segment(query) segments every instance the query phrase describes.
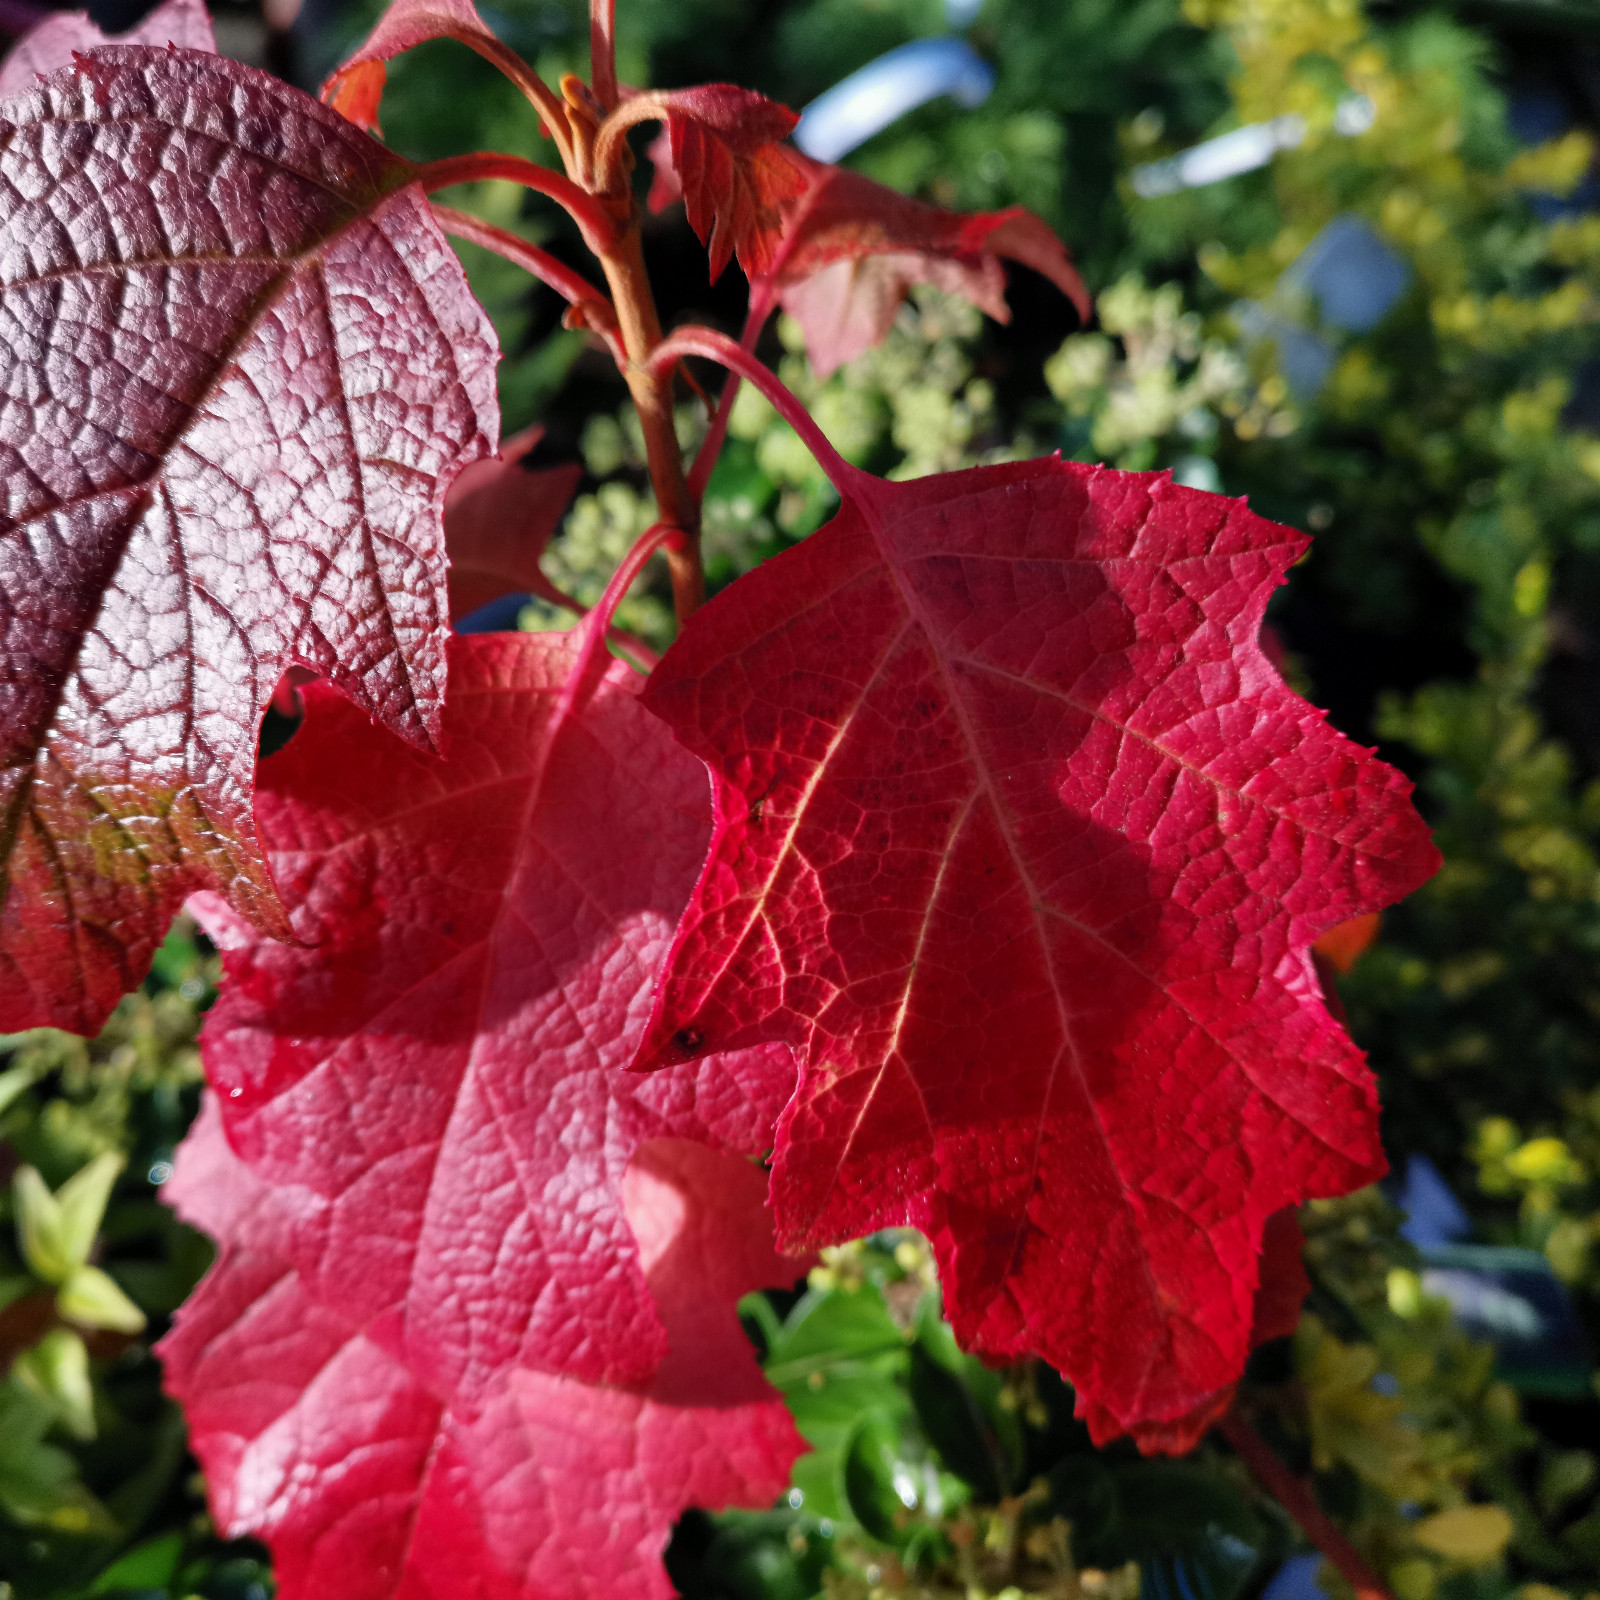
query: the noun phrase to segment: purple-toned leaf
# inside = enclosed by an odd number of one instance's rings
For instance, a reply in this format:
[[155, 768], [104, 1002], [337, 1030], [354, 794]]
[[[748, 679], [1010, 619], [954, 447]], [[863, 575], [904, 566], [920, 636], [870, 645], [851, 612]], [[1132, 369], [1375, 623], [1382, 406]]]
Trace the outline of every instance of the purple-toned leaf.
[[190, 891], [215, 887], [266, 930], [287, 931], [250, 819], [257, 725], [276, 684], [294, 661], [331, 678], [366, 712], [420, 744], [435, 737], [444, 684], [447, 613], [441, 503], [457, 468], [495, 448], [494, 337], [406, 164], [299, 91], [216, 55], [117, 45], [0, 104], [0, 487], [0, 1029], [49, 1024], [90, 1031], [144, 971], [174, 909]]

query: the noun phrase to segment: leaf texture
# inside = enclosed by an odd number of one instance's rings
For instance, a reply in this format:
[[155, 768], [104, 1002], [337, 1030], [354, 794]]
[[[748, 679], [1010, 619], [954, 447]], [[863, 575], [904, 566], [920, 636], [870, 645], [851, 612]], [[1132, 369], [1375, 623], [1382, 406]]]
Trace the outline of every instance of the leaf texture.
[[792, 1044], [802, 1080], [779, 1126], [772, 1180], [781, 1241], [808, 1246], [909, 1222], [934, 1241], [951, 1320], [967, 1348], [1003, 1360], [1041, 1354], [1070, 1379], [1098, 1439], [1124, 1429], [1162, 1449], [1165, 1429], [1238, 1378], [1247, 1350], [1265, 1219], [1307, 1196], [1343, 1193], [1382, 1172], [1374, 1086], [1361, 1055], [1323, 1009], [1307, 946], [1327, 926], [1395, 900], [1429, 876], [1438, 860], [1403, 778], [1342, 738], [1272, 670], [1256, 643], [1266, 599], [1306, 541], [1228, 501], [1168, 481], [1047, 459], [889, 485], [841, 467], [842, 512], [808, 542], [768, 563], [697, 613], [652, 678], [645, 700], [714, 771], [717, 830], [662, 981], [639, 1063], [653, 1067], [775, 1039]]
[[212, 886], [269, 931], [286, 929], [250, 821], [255, 745], [262, 710], [291, 661], [331, 677], [368, 713], [417, 742], [437, 733], [447, 621], [441, 503], [454, 471], [496, 444], [495, 339], [406, 165], [294, 88], [216, 55], [125, 46], [108, 48], [0, 105], [0, 474], [5, 494], [0, 550], [0, 1029], [48, 1024], [90, 1032], [143, 973], [173, 911], [189, 891]]
[[794, 157], [806, 180], [803, 194], [786, 209], [782, 244], [774, 251], [771, 268], [783, 307], [801, 324], [813, 370], [823, 377], [883, 339], [910, 287], [923, 282], [969, 299], [998, 321], [1009, 322], [1001, 257], [1016, 260], [1047, 276], [1071, 299], [1085, 321], [1090, 313], [1089, 295], [1059, 239], [1041, 219], [1019, 207], [993, 213], [955, 213], [916, 201], [850, 170]]
[[694, 1138], [743, 1155], [764, 1151], [795, 1074], [780, 1045], [714, 1059], [653, 1079], [625, 1073], [650, 1007], [650, 986], [703, 857], [709, 829], [705, 773], [640, 706], [630, 670], [616, 663], [581, 710], [569, 698], [576, 634], [493, 634], [452, 639], [446, 758], [408, 748], [323, 684], [306, 690], [306, 722], [285, 750], [261, 763], [258, 822], [300, 945], [268, 941], [209, 899], [197, 908], [224, 951], [227, 981], [202, 1035], [203, 1057], [234, 1147], [291, 1205], [294, 1224], [282, 1247], [306, 1291], [433, 1385], [476, 1404], [513, 1367], [533, 1367], [586, 1383], [644, 1382], [666, 1354], [666, 1335], [622, 1206], [623, 1173], [643, 1140]]
[[168, 1387], [184, 1404], [219, 1526], [228, 1535], [255, 1533], [271, 1544], [281, 1600], [422, 1600], [610, 1600], [620, 1595], [666, 1600], [674, 1592], [659, 1563], [672, 1523], [687, 1505], [765, 1507], [782, 1489], [802, 1444], [786, 1409], [762, 1377], [733, 1310], [741, 1293], [791, 1282], [798, 1265], [774, 1253], [760, 1169], [683, 1140], [652, 1141], [639, 1152], [623, 1180], [624, 1205], [671, 1348], [653, 1377], [631, 1388], [604, 1388], [525, 1368], [512, 1369], [477, 1402], [466, 1402], [429, 1372], [406, 1367], [364, 1328], [313, 1298], [291, 1264], [285, 1200], [230, 1152], [212, 1104], [184, 1146], [167, 1192], [187, 1219], [218, 1238], [221, 1256], [160, 1347]]
[[449, 562], [449, 597], [452, 622], [508, 594], [531, 592], [558, 606], [569, 603], [544, 574], [539, 562], [583, 475], [582, 463], [568, 462], [532, 469], [527, 463], [545, 431], [537, 424], [505, 442], [497, 458], [471, 463], [453, 482], [445, 500], [444, 525]]
[[[30, 88], [38, 77], [71, 66], [73, 56], [113, 43], [84, 12], [60, 12], [48, 17], [29, 30], [18, 41], [0, 65], [0, 97]], [[168, 45], [215, 54], [215, 38], [204, 0], [166, 0], [132, 29], [116, 38], [116, 44], [162, 46]]]
[[757, 93], [725, 83], [652, 95], [665, 114], [670, 171], [658, 155], [650, 200], [654, 210], [662, 209], [681, 194], [691, 226], [709, 250], [710, 278], [715, 282], [735, 254], [749, 279], [768, 271], [784, 228], [783, 206], [803, 193], [805, 185], [797, 154], [780, 144], [799, 120], [793, 111]]

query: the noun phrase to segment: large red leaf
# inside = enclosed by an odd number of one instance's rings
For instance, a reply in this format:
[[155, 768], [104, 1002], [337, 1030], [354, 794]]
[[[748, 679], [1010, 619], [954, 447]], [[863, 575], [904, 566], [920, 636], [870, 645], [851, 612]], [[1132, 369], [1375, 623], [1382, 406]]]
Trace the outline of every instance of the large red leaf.
[[[57, 12], [30, 29], [16, 43], [0, 66], [0, 95], [9, 95], [30, 87], [38, 77], [71, 65], [74, 56], [112, 43], [85, 12]], [[171, 44], [181, 48], [215, 53], [215, 38], [204, 0], [165, 0], [134, 28], [116, 38], [117, 44], [161, 46]]]
[[779, 1038], [797, 1049], [803, 1080], [780, 1125], [773, 1175], [781, 1238], [794, 1245], [856, 1236], [890, 1223], [915, 1223], [934, 1240], [953, 1324], [967, 1346], [1005, 1360], [1037, 1352], [1068, 1375], [1096, 1432], [1160, 1430], [1236, 1379], [1247, 1352], [1262, 1230], [1268, 1215], [1307, 1196], [1344, 1192], [1382, 1172], [1374, 1087], [1360, 1054], [1323, 1009], [1307, 949], [1319, 930], [1404, 895], [1438, 863], [1403, 778], [1336, 734], [1271, 668], [1256, 643], [1265, 601], [1306, 541], [1228, 500], [1175, 486], [1162, 474], [1127, 474], [1047, 459], [889, 485], [841, 466], [842, 512], [821, 533], [742, 580], [695, 615], [652, 679], [645, 700], [714, 771], [717, 821], [711, 853], [675, 943], [640, 1062], [654, 1066]]
[[783, 206], [801, 196], [806, 185], [797, 154], [780, 144], [799, 120], [793, 111], [757, 93], [726, 83], [648, 95], [665, 119], [665, 142], [652, 147], [656, 170], [649, 203], [658, 211], [682, 196], [689, 222], [709, 251], [710, 278], [715, 282], [735, 253], [746, 275], [753, 279], [768, 272], [784, 228]]
[[306, 691], [306, 722], [285, 750], [262, 763], [256, 814], [300, 947], [272, 942], [208, 903], [200, 912], [223, 946], [228, 979], [201, 1041], [234, 1148], [292, 1201], [293, 1235], [284, 1246], [308, 1291], [420, 1373], [462, 1397], [484, 1394], [510, 1365], [534, 1366], [587, 1381], [637, 1381], [654, 1372], [666, 1345], [621, 1203], [622, 1172], [643, 1139], [698, 1138], [742, 1154], [763, 1151], [795, 1075], [781, 1046], [712, 1060], [656, 1080], [624, 1072], [649, 1011], [650, 987], [703, 857], [710, 824], [704, 771], [639, 704], [632, 671], [616, 663], [579, 711], [567, 683], [582, 633], [485, 635], [452, 640], [445, 759], [408, 748], [324, 685]]
[[248, 67], [198, 52], [112, 46], [0, 107], [0, 360], [6, 373], [0, 444], [6, 515], [0, 526], [0, 1030], [46, 1023], [89, 1031], [145, 970], [173, 909], [190, 890], [213, 885], [269, 930], [285, 926], [255, 840], [250, 810], [257, 726], [270, 694], [292, 660], [332, 677], [363, 709], [416, 741], [435, 735], [445, 674], [446, 598], [440, 506], [455, 469], [495, 446], [494, 337], [406, 165], [302, 93]]
[[781, 1490], [803, 1445], [785, 1408], [763, 1379], [733, 1311], [741, 1293], [791, 1282], [799, 1265], [774, 1253], [760, 1168], [694, 1144], [662, 1140], [643, 1147], [624, 1177], [623, 1199], [670, 1349], [654, 1377], [631, 1388], [602, 1388], [532, 1370], [512, 1369], [477, 1403], [465, 1401], [425, 1370], [409, 1369], [359, 1325], [311, 1297], [290, 1262], [284, 1201], [233, 1155], [210, 1109], [180, 1152], [169, 1193], [188, 1220], [218, 1237], [222, 1256], [160, 1347], [169, 1389], [184, 1403], [219, 1527], [228, 1535], [258, 1534], [271, 1544], [281, 1600], [416, 1600], [429, 1596], [491, 1600], [665, 1600], [674, 1592], [659, 1563], [672, 1523], [687, 1505], [766, 1507]]

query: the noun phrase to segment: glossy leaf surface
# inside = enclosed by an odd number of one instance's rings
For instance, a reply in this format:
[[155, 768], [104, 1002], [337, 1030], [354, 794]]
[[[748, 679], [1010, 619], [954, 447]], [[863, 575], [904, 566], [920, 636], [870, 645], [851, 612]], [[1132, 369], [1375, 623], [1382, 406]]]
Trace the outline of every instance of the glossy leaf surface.
[[162, 46], [171, 44], [180, 48], [215, 53], [215, 37], [203, 0], [166, 0], [134, 27], [111, 41], [84, 12], [60, 12], [45, 19], [20, 37], [0, 65], [0, 95], [9, 95], [32, 87], [39, 77], [70, 66], [74, 55], [112, 44]]
[[772, 1046], [647, 1078], [624, 1071], [649, 1011], [650, 986], [703, 856], [709, 823], [704, 772], [639, 705], [632, 671], [615, 663], [581, 711], [570, 703], [568, 679], [582, 633], [454, 638], [443, 759], [409, 748], [323, 684], [306, 690], [306, 722], [287, 748], [262, 763], [256, 812], [300, 946], [267, 941], [212, 903], [200, 911], [224, 950], [227, 981], [202, 1037], [204, 1060], [236, 1150], [292, 1203], [293, 1229], [284, 1246], [307, 1292], [452, 1396], [481, 1397], [514, 1365], [595, 1382], [641, 1382], [656, 1370], [667, 1345], [621, 1200], [623, 1173], [642, 1140], [696, 1138], [745, 1155], [763, 1151], [795, 1077], [785, 1050]]
[[688, 1504], [765, 1506], [782, 1490], [801, 1442], [785, 1408], [763, 1379], [733, 1310], [738, 1296], [759, 1287], [788, 1284], [800, 1265], [774, 1253], [760, 1168], [698, 1145], [670, 1139], [647, 1144], [626, 1172], [622, 1198], [670, 1349], [654, 1376], [630, 1388], [608, 1388], [518, 1367], [470, 1403], [431, 1370], [407, 1368], [367, 1329], [315, 1299], [292, 1267], [293, 1200], [266, 1184], [230, 1151], [212, 1107], [183, 1147], [169, 1193], [187, 1219], [218, 1238], [222, 1255], [160, 1348], [169, 1389], [184, 1403], [220, 1529], [257, 1535], [271, 1544], [281, 1600], [366, 1600], [466, 1594], [486, 1600], [609, 1600], [621, 1594], [664, 1600], [673, 1593], [658, 1560], [674, 1520]]
[[404, 164], [306, 96], [255, 70], [200, 53], [113, 46], [4, 103], [0, 124], [0, 360], [10, 377], [0, 416], [0, 752], [4, 904], [0, 916], [0, 1028], [49, 1024], [90, 1031], [145, 971], [172, 911], [189, 891], [214, 886], [266, 929], [284, 929], [250, 818], [257, 727], [272, 690], [293, 660], [331, 677], [368, 713], [420, 743], [436, 734], [444, 684], [445, 566], [440, 511], [449, 477], [495, 444], [494, 335]]
[[1142, 476], [1045, 459], [890, 485], [841, 466], [839, 517], [697, 612], [651, 681], [646, 700], [714, 770], [717, 819], [712, 849], [675, 944], [639, 1062], [658, 1066], [772, 1039], [796, 1048], [803, 1079], [779, 1127], [773, 1183], [781, 1237], [794, 1245], [857, 1237], [887, 1224], [914, 1223], [935, 1242], [950, 1318], [966, 1347], [1004, 1360], [1039, 1353], [1070, 1378], [1096, 1433], [1160, 1431], [1237, 1379], [1248, 1350], [1264, 1222], [1286, 1204], [1354, 1188], [1382, 1171], [1373, 1082], [1359, 1053], [1323, 1009], [1307, 948], [1323, 928], [1396, 899], [1430, 875], [1438, 860], [1401, 777], [1343, 739], [1283, 684], [1256, 644], [1265, 601], [1306, 541], [1229, 501]]

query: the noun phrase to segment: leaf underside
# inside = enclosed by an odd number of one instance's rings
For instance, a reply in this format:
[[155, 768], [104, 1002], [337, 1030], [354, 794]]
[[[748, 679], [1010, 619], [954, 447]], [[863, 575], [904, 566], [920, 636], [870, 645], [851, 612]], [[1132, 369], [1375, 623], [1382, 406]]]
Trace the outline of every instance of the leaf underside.
[[1374, 1087], [1361, 1056], [1323, 1008], [1307, 950], [1321, 928], [1400, 898], [1438, 862], [1403, 778], [1339, 736], [1282, 682], [1256, 644], [1265, 601], [1305, 541], [1232, 503], [1167, 481], [1048, 459], [890, 485], [849, 471], [836, 521], [697, 612], [650, 682], [645, 700], [714, 771], [717, 823], [710, 854], [675, 942], [639, 1062], [655, 1066], [775, 1039], [796, 1049], [802, 1082], [779, 1127], [772, 1179], [781, 1240], [798, 1248], [913, 1223], [935, 1242], [950, 1318], [967, 1348], [1005, 1361], [1036, 1353], [1066, 1373], [1097, 1438], [1128, 1429], [1156, 1448], [1182, 1448], [1172, 1426], [1237, 1378], [1247, 1352], [1262, 1232], [1268, 1215], [1308, 1196], [1345, 1192], [1382, 1172]]
[[0, 106], [0, 354], [8, 379], [0, 421], [0, 977], [0, 1029], [49, 1024], [90, 1032], [143, 973], [174, 909], [195, 888], [217, 888], [266, 929], [285, 930], [249, 813], [258, 724], [277, 681], [294, 661], [332, 678], [368, 713], [422, 744], [437, 734], [447, 619], [440, 508], [451, 475], [496, 442], [495, 337], [403, 162], [298, 91], [232, 61], [192, 51], [113, 46]]

